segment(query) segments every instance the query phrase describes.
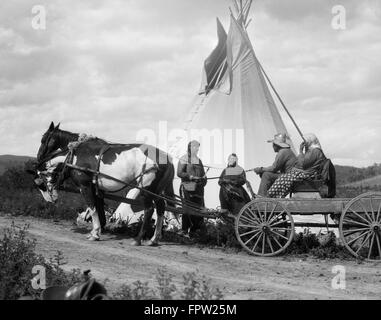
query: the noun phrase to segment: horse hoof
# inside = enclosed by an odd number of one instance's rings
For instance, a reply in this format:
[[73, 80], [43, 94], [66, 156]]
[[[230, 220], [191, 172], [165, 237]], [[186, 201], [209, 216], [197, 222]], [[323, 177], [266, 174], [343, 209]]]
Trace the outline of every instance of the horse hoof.
[[132, 246], [140, 246], [141, 245], [141, 241], [134, 240], [132, 243]]
[[89, 239], [87, 240], [92, 241], [100, 241], [100, 238], [98, 237], [91, 236], [87, 238]]
[[155, 247], [159, 245], [158, 242], [155, 242], [150, 240], [147, 242], [147, 246]]

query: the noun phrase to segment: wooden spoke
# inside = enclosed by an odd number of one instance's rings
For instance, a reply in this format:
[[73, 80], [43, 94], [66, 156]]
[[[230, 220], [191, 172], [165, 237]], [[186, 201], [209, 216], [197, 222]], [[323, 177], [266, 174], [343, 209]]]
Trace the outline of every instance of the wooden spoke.
[[268, 222], [269, 222], [271, 218], [272, 218], [276, 208], [278, 206], [277, 202], [276, 204], [272, 210], [267, 220], [265, 221]]
[[280, 248], [282, 248], [282, 246], [279, 242], [276, 237], [273, 237], [273, 239], [277, 244], [279, 247]]
[[365, 208], [363, 203], [362, 200], [364, 199], [359, 199], [359, 202], [364, 211], [365, 214], [369, 220], [369, 222], [373, 222], [372, 218], [370, 217], [368, 213], [366, 208]]
[[381, 221], [381, 219], [379, 221], [379, 216], [381, 218], [381, 202], [380, 200], [380, 204], [378, 209], [376, 221], [379, 222]]
[[284, 210], [278, 214], [273, 218], [272, 219], [271, 221], [267, 221], [269, 222], [267, 223], [271, 225], [275, 220], [276, 222], [276, 219], [281, 218], [281, 216], [285, 213], [287, 212]]
[[350, 241], [348, 243], [349, 246], [356, 241], [367, 234], [367, 231], [366, 231], [359, 236], [357, 238], [353, 239]]
[[371, 195], [370, 200], [370, 205], [372, 213], [372, 220], [375, 221], [376, 221], [375, 217], [375, 213], [372, 200], [373, 199]]
[[259, 224], [261, 223], [259, 219], [251, 214], [249, 213], [251, 212], [246, 211], [245, 210], [244, 215], [240, 216], [244, 218], [245, 218], [250, 221], [254, 222], [255, 224]]
[[247, 228], [258, 229], [259, 228], [258, 225], [254, 226], [253, 225], [249, 225], [240, 224], [237, 226], [241, 227], [245, 227]]
[[259, 221], [252, 220], [246, 216], [241, 216], [240, 219], [244, 220], [245, 223], [252, 223], [256, 225], [260, 224], [257, 222]]
[[280, 237], [284, 239], [288, 240], [288, 238], [272, 230], [269, 231]]
[[378, 234], [376, 234], [376, 239], [378, 250], [378, 255], [381, 260], [381, 247], [379, 237], [381, 236]]
[[252, 252], [255, 252], [255, 250], [258, 244], [260, 239], [262, 238], [259, 236], [252, 250]]
[[265, 243], [266, 235], [267, 234], [263, 233], [262, 246], [262, 254], [265, 254]]
[[274, 253], [274, 251], [273, 247], [271, 243], [271, 239], [268, 235], [267, 240], [268, 244], [272, 253]]
[[356, 212], [350, 208], [350, 209], [352, 212], [353, 213], [364, 221], [369, 225], [369, 221], [368, 221]]
[[256, 216], [259, 220], [259, 223], [262, 223], [263, 221], [261, 211], [259, 207], [258, 205], [256, 210], [254, 209], [255, 212], [252, 211], [251, 208], [248, 208], [250, 212]]
[[343, 233], [355, 233], [360, 231], [369, 230], [369, 228], [358, 228], [360, 229], [355, 229], [343, 230]]
[[368, 258], [369, 260], [372, 252], [372, 248], [374, 243], [374, 239], [376, 235], [377, 234], [373, 233], [372, 236], [370, 243], [370, 245], [368, 254]]
[[368, 232], [367, 236], [363, 241], [360, 246], [356, 251], [356, 254], [358, 254], [361, 249], [362, 249], [365, 244], [369, 239], [372, 233], [370, 232]]
[[367, 225], [353, 220], [343, 219], [343, 221], [350, 223], [359, 225], [368, 227], [369, 229], [369, 224], [367, 224]]
[[246, 245], [253, 240], [254, 240], [254, 239], [257, 235], [261, 233], [261, 231], [259, 231], [254, 235], [250, 238], [250, 239], [245, 242], [245, 246]]
[[246, 232], [242, 234], [239, 235], [242, 237], [243, 237], [250, 234], [255, 233], [257, 233], [261, 231], [259, 230], [252, 230], [247, 232]]
[[264, 220], [264, 222], [267, 221], [267, 210], [268, 202], [265, 203], [264, 216], [263, 222]]
[[246, 209], [252, 214], [249, 215], [253, 218], [260, 224], [262, 223], [262, 219], [259, 217], [258, 219], [258, 216], [249, 208]]
[[285, 224], [286, 223], [287, 225], [287, 221], [285, 220], [281, 220], [283, 221], [280, 221], [269, 225], [273, 228], [273, 227], [281, 224]]
[[289, 228], [272, 228], [272, 230], [283, 231], [291, 231], [291, 229]]

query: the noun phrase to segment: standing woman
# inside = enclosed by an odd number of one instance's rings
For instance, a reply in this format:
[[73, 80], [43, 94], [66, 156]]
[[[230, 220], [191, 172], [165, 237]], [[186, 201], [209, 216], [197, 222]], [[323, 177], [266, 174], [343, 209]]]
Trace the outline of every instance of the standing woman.
[[[182, 182], [180, 186], [180, 194], [184, 199], [193, 203], [197, 206], [201, 207], [205, 207], [204, 198], [204, 188], [207, 183], [204, 167], [201, 160], [198, 157], [200, 145], [198, 141], [193, 140], [188, 145], [187, 154], [181, 157], [178, 164], [177, 173]], [[197, 230], [200, 229], [203, 224], [203, 217], [188, 214], [185, 209], [182, 218], [182, 228], [181, 233], [188, 236]]]

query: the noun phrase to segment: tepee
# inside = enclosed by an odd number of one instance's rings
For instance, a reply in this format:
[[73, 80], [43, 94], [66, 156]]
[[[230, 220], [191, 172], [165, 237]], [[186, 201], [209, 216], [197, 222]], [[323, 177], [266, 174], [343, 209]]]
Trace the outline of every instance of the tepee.
[[[187, 134], [174, 143], [169, 151], [176, 160], [185, 154], [187, 143], [194, 139], [201, 143], [199, 156], [208, 170], [207, 177], [218, 177], [225, 166], [228, 155], [234, 152], [238, 155], [240, 165], [246, 169], [250, 169], [259, 166], [267, 166], [273, 163], [275, 156], [271, 144], [267, 143], [278, 132], [288, 133], [268, 86], [265, 74], [255, 54], [246, 29], [249, 23], [248, 16], [253, 1], [232, 0], [237, 14], [230, 10], [230, 30], [227, 34], [218, 18], [217, 25], [218, 43], [216, 47], [204, 62], [201, 88], [187, 114], [183, 127]], [[207, 207], [216, 208], [219, 204], [218, 196], [219, 187], [216, 179], [210, 179], [205, 190], [205, 202]], [[248, 172], [247, 177], [256, 193], [259, 184], [259, 178], [252, 172]]]

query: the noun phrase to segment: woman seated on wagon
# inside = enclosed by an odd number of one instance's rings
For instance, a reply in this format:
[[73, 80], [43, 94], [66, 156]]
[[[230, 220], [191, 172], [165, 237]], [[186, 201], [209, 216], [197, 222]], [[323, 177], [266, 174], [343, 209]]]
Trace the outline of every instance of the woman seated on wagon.
[[304, 141], [300, 146], [300, 152], [295, 165], [289, 172], [280, 176], [274, 183], [267, 193], [270, 198], [284, 198], [289, 194], [295, 182], [301, 180], [308, 180], [313, 179], [319, 176], [326, 159], [318, 139], [315, 134], [308, 134], [304, 136]]

